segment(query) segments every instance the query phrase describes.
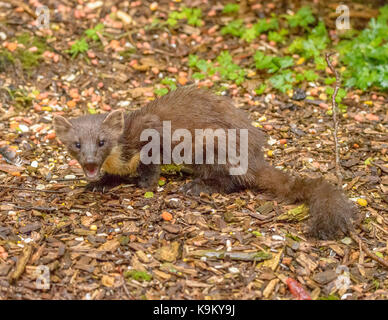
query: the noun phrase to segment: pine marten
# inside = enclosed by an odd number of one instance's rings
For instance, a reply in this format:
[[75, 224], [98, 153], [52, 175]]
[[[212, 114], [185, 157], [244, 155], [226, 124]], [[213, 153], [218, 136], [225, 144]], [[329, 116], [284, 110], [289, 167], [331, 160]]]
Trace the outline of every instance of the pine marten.
[[[179, 145], [181, 151], [192, 152], [193, 159], [200, 155], [203, 160], [188, 165], [193, 169], [194, 179], [183, 187], [184, 191], [192, 194], [207, 193], [230, 193], [248, 188], [256, 190], [268, 191], [280, 198], [294, 202], [303, 201], [309, 205], [310, 211], [309, 234], [320, 239], [333, 239], [348, 233], [356, 216], [356, 208], [341, 191], [321, 178], [313, 179], [292, 176], [269, 165], [264, 159], [262, 148], [265, 142], [265, 138], [261, 130], [252, 126], [245, 113], [234, 106], [230, 98], [213, 94], [206, 90], [189, 87], [183, 87], [155, 100], [138, 110], [128, 113], [118, 110], [105, 114], [88, 115], [68, 120], [61, 116], [56, 116], [53, 121], [57, 136], [81, 165], [87, 178], [93, 182], [88, 186], [100, 188], [113, 182], [117, 183], [134, 174], [138, 175], [137, 182], [140, 187], [147, 188], [155, 186], [159, 180], [160, 164], [156, 163], [145, 164], [141, 160], [142, 148], [148, 144], [149, 140], [143, 142], [142, 132], [149, 128], [159, 133], [162, 139], [167, 135], [164, 127], [165, 123], [170, 124], [170, 131], [184, 128], [191, 138], [185, 139], [171, 139], [171, 149], [162, 143], [158, 147], [161, 156], [165, 150], [169, 161], [172, 149]], [[209, 157], [204, 151], [209, 144], [207, 133], [200, 149], [195, 139], [196, 129], [221, 129], [227, 132], [237, 131], [234, 141], [236, 149], [241, 151], [243, 129], [247, 135], [247, 151], [246, 158], [248, 166], [241, 174], [231, 174], [231, 169], [237, 166], [228, 156], [233, 152], [225, 146], [212, 142], [214, 150], [213, 163], [206, 163]], [[226, 154], [227, 161], [221, 162], [220, 152]], [[222, 136], [215, 136], [220, 142]], [[160, 156], [162, 165], [165, 158]]]

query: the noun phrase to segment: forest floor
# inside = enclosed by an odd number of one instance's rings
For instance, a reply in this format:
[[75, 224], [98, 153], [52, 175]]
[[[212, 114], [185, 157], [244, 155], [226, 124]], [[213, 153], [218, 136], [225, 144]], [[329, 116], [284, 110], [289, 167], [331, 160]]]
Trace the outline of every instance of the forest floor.
[[[0, 144], [4, 154], [0, 161], [0, 299], [296, 299], [286, 280], [291, 277], [313, 299], [388, 299], [387, 270], [367, 256], [360, 246], [348, 237], [327, 242], [306, 237], [306, 209], [298, 204], [279, 202], [270, 195], [247, 190], [238, 193], [189, 196], [178, 190], [191, 176], [166, 167], [158, 189], [152, 193], [132, 185], [121, 185], [103, 194], [86, 191], [83, 170], [55, 138], [51, 120], [55, 113], [70, 117], [122, 108], [129, 110], [139, 108], [175, 86], [197, 83], [232, 98], [236, 106], [250, 114], [253, 124], [266, 132], [269, 143], [265, 150], [267, 160], [275, 166], [297, 174], [313, 177], [323, 176], [335, 184], [335, 151], [332, 131], [333, 125], [326, 85], [316, 81], [302, 81], [298, 90], [278, 91], [269, 87], [255, 92], [262, 82], [263, 74], [252, 67], [252, 57], [258, 48], [276, 55], [283, 53], [283, 45], [262, 36], [249, 43], [220, 31], [231, 16], [221, 14], [227, 1], [172, 1], [40, 1], [51, 9], [50, 29], [37, 29], [34, 16], [38, 1], [0, 1]], [[348, 107], [339, 120], [340, 157], [345, 192], [356, 204], [363, 218], [356, 230], [363, 241], [376, 255], [388, 261], [388, 94], [371, 90], [348, 90], [342, 103]], [[211, 62], [224, 50], [228, 50], [235, 63], [247, 70], [242, 82], [220, 77], [218, 72], [204, 77], [196, 75], [188, 64], [190, 53]], [[248, 23], [264, 17], [288, 12], [284, 1], [241, 1], [239, 17]], [[203, 9], [198, 27], [180, 19], [174, 27], [154, 21], [155, 16], [164, 22], [171, 11], [176, 11], [185, 4]], [[333, 25], [335, 8], [329, 5], [320, 9], [312, 2], [313, 13], [326, 14], [328, 28]], [[292, 58], [303, 68], [309, 64], [295, 54]], [[374, 16], [376, 8], [365, 8], [364, 12]], [[335, 29], [330, 29], [331, 41], [336, 39]], [[365, 17], [358, 21], [361, 27], [366, 26]], [[341, 68], [334, 56], [335, 67]], [[103, 30], [95, 26], [104, 23]]]

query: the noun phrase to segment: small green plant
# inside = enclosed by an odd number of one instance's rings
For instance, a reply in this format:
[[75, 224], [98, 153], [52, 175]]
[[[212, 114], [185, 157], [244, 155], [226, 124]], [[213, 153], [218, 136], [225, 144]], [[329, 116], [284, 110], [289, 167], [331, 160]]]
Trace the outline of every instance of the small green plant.
[[[336, 98], [335, 100], [338, 105], [338, 109], [342, 112], [345, 113], [347, 110], [347, 106], [341, 103], [343, 99], [346, 95], [347, 93], [345, 89], [341, 88], [340, 87], [337, 93]], [[326, 93], [328, 94], [329, 98], [330, 102], [334, 93], [334, 88], [332, 87], [326, 87]], [[333, 111], [329, 110], [330, 111], [329, 114]]]
[[303, 7], [299, 10], [293, 15], [286, 15], [284, 16], [287, 20], [290, 26], [290, 27], [294, 28], [299, 26], [305, 28], [303, 29], [307, 29], [309, 25], [314, 23], [315, 22], [315, 18], [313, 14], [312, 13], [311, 8], [307, 6]]
[[88, 39], [93, 41], [97, 41], [101, 40], [97, 33], [102, 33], [104, 28], [104, 24], [100, 23], [93, 28], [88, 29], [84, 31], [85, 37], [82, 38], [74, 42], [71, 46], [70, 50], [67, 51], [71, 54], [71, 55], [73, 59], [79, 55], [84, 53], [88, 51], [89, 49], [89, 45], [87, 41]]
[[284, 93], [293, 88], [292, 87], [292, 86], [295, 81], [294, 75], [292, 71], [290, 70], [282, 70], [282, 71], [273, 76], [269, 78], [269, 81], [274, 88]]
[[216, 72], [215, 68], [211, 62], [203, 59], [199, 59], [198, 56], [194, 55], [189, 55], [189, 59], [188, 64], [189, 68], [197, 69], [201, 72], [194, 72], [192, 76], [192, 78], [198, 80], [203, 80], [208, 74], [208, 76], [212, 76]]
[[332, 83], [336, 82], [336, 78], [334, 77], [327, 77], [329, 78], [325, 78], [324, 83], [327, 85], [334, 84]]
[[243, 20], [239, 19], [234, 20], [229, 23], [220, 30], [222, 35], [228, 34], [239, 37], [248, 42], [252, 41], [256, 38], [262, 33], [271, 30], [276, 30], [280, 27], [278, 21], [275, 17], [270, 19], [259, 19], [251, 28], [246, 28], [243, 23]]
[[257, 51], [254, 56], [255, 65], [257, 69], [261, 70], [263, 69], [267, 69], [269, 73], [273, 73], [279, 71], [277, 70], [285, 69], [293, 65], [294, 63], [292, 57], [288, 56], [283, 57], [273, 56], [267, 56], [261, 51]]
[[245, 29], [244, 29], [240, 36], [245, 41], [249, 43], [253, 41], [253, 40], [257, 38], [258, 34], [255, 28], [253, 27]]
[[262, 19], [258, 20], [258, 22], [253, 25], [253, 26], [257, 33], [257, 35], [259, 35], [264, 32], [266, 32], [270, 30], [277, 30], [279, 27], [279, 23], [277, 18], [273, 18], [269, 19]]
[[78, 56], [78, 55], [86, 52], [90, 49], [89, 48], [88, 44], [84, 38], [82, 38], [78, 40], [73, 44], [72, 45], [69, 51], [69, 52], [72, 56], [72, 58], [74, 58]]
[[243, 20], [239, 19], [237, 19], [230, 22], [225, 26], [222, 28], [221, 29], [221, 34], [224, 35], [229, 34], [233, 36], [240, 37], [242, 36], [245, 30], [244, 23], [243, 25]]
[[238, 4], [234, 3], [229, 3], [225, 5], [222, 12], [225, 14], [236, 13], [239, 11], [240, 6]]
[[241, 84], [244, 80], [246, 75], [246, 71], [233, 62], [232, 57], [228, 51], [224, 51], [220, 53], [220, 54], [217, 58], [217, 60], [220, 66], [218, 70], [222, 78], [226, 80], [231, 80], [233, 81], [237, 84]]
[[264, 93], [264, 92], [267, 87], [267, 85], [266, 84], [262, 84], [257, 88], [255, 89], [255, 93], [258, 95], [260, 95]]
[[[22, 44], [25, 48], [17, 48], [15, 52], [11, 53], [9, 51], [1, 50], [0, 55], [4, 61], [8, 61], [12, 63], [17, 59], [20, 61], [22, 66], [24, 70], [29, 71], [38, 66], [42, 59], [42, 53], [48, 49], [48, 47], [45, 39], [32, 35], [27, 32], [24, 32], [16, 37], [17, 43]], [[36, 49], [32, 51], [28, 49], [33, 47]]]
[[303, 73], [303, 77], [305, 80], [310, 82], [315, 81], [319, 78], [319, 75], [312, 70], [305, 70]]
[[0, 49], [0, 72], [5, 72], [10, 65], [13, 64], [14, 64], [15, 60], [12, 54], [12, 53], [5, 49]]
[[300, 37], [295, 38], [295, 39], [288, 48], [289, 53], [297, 53], [306, 59], [313, 58], [316, 65], [317, 70], [324, 70], [326, 66], [325, 60], [322, 56], [322, 51], [326, 48], [329, 41], [327, 30], [322, 20], [311, 32], [306, 38]]
[[175, 11], [171, 11], [173, 12], [170, 12], [168, 18], [166, 22], [169, 26], [174, 27], [178, 24], [178, 20], [185, 19], [185, 17], [182, 12]]
[[239, 66], [233, 62], [233, 58], [228, 51], [223, 51], [216, 59], [218, 66], [214, 63], [201, 59], [194, 55], [190, 55], [188, 63], [189, 67], [195, 70], [199, 70], [191, 75], [195, 79], [202, 80], [207, 76], [211, 76], [218, 72], [223, 80], [231, 80], [237, 84], [241, 84], [244, 80], [246, 75], [246, 71]]
[[8, 93], [16, 108], [19, 109], [27, 108], [31, 107], [33, 99], [28, 93], [28, 92], [23, 89], [11, 89], [7, 87], [3, 87]]
[[302, 72], [304, 73], [296, 73], [295, 75], [295, 79], [297, 83], [300, 83], [306, 81], [310, 82], [318, 80], [319, 76], [318, 74], [311, 70], [306, 70]]
[[185, 13], [188, 24], [191, 25], [199, 27], [200, 26], [203, 24], [203, 21], [201, 20], [202, 12], [200, 8], [184, 8], [183, 11]]
[[85, 32], [86, 37], [94, 41], [96, 41], [100, 39], [97, 33], [101, 33], [103, 31], [104, 27], [104, 26], [101, 22], [94, 27], [95, 28], [87, 29]]
[[370, 87], [375, 86], [384, 90], [388, 90], [388, 6], [380, 7], [380, 14], [377, 19], [372, 18], [369, 24], [368, 28], [364, 29], [359, 35], [351, 40], [347, 40], [341, 41], [337, 47], [340, 53], [341, 61], [345, 64], [346, 68], [342, 75], [345, 80], [345, 87], [355, 87], [364, 90]]
[[203, 23], [202, 19], [201, 21], [202, 14], [202, 10], [199, 8], [191, 8], [183, 7], [181, 12], [175, 11], [170, 12], [168, 18], [166, 22], [169, 26], [174, 27], [177, 25], [179, 20], [181, 20], [186, 19], [188, 24], [190, 25], [200, 27]]
[[[347, 93], [345, 89], [341, 88], [340, 87], [337, 93], [335, 101], [338, 103], [341, 103], [342, 99], [345, 97]], [[326, 92], [329, 96], [330, 100], [334, 92], [334, 88], [332, 87], [326, 87]]]
[[166, 94], [170, 91], [177, 90], [176, 79], [172, 78], [164, 78], [160, 83], [166, 87], [159, 87], [154, 90], [154, 93], [159, 96], [162, 96]]
[[282, 29], [277, 32], [275, 31], [270, 31], [268, 34], [268, 40], [276, 42], [281, 43], [285, 42], [285, 36], [289, 33], [287, 29]]
[[156, 88], [154, 89], [154, 93], [158, 96], [162, 96], [167, 94], [169, 92], [168, 88], [162, 87], [160, 88]]

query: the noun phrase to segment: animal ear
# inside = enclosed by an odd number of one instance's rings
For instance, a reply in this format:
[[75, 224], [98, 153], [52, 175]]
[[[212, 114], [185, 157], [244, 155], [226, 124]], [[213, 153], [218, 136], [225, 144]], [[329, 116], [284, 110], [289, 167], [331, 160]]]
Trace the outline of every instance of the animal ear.
[[115, 134], [120, 135], [123, 133], [124, 127], [124, 115], [122, 111], [121, 110], [117, 110], [109, 113], [103, 122], [103, 125], [113, 131]]
[[59, 139], [59, 140], [63, 140], [66, 135], [73, 127], [73, 126], [68, 120], [61, 116], [58, 115], [53, 118], [53, 123], [56, 134]]

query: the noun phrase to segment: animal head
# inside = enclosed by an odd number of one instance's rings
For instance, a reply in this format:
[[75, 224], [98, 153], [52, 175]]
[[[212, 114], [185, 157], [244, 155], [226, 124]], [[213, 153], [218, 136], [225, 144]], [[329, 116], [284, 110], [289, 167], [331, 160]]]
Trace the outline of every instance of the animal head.
[[124, 128], [124, 115], [122, 111], [116, 110], [108, 114], [88, 115], [68, 120], [61, 116], [54, 116], [53, 123], [58, 139], [64, 144], [71, 155], [78, 160], [88, 180], [97, 180], [100, 176], [100, 170], [105, 160], [117, 144], [119, 138], [123, 132]]

